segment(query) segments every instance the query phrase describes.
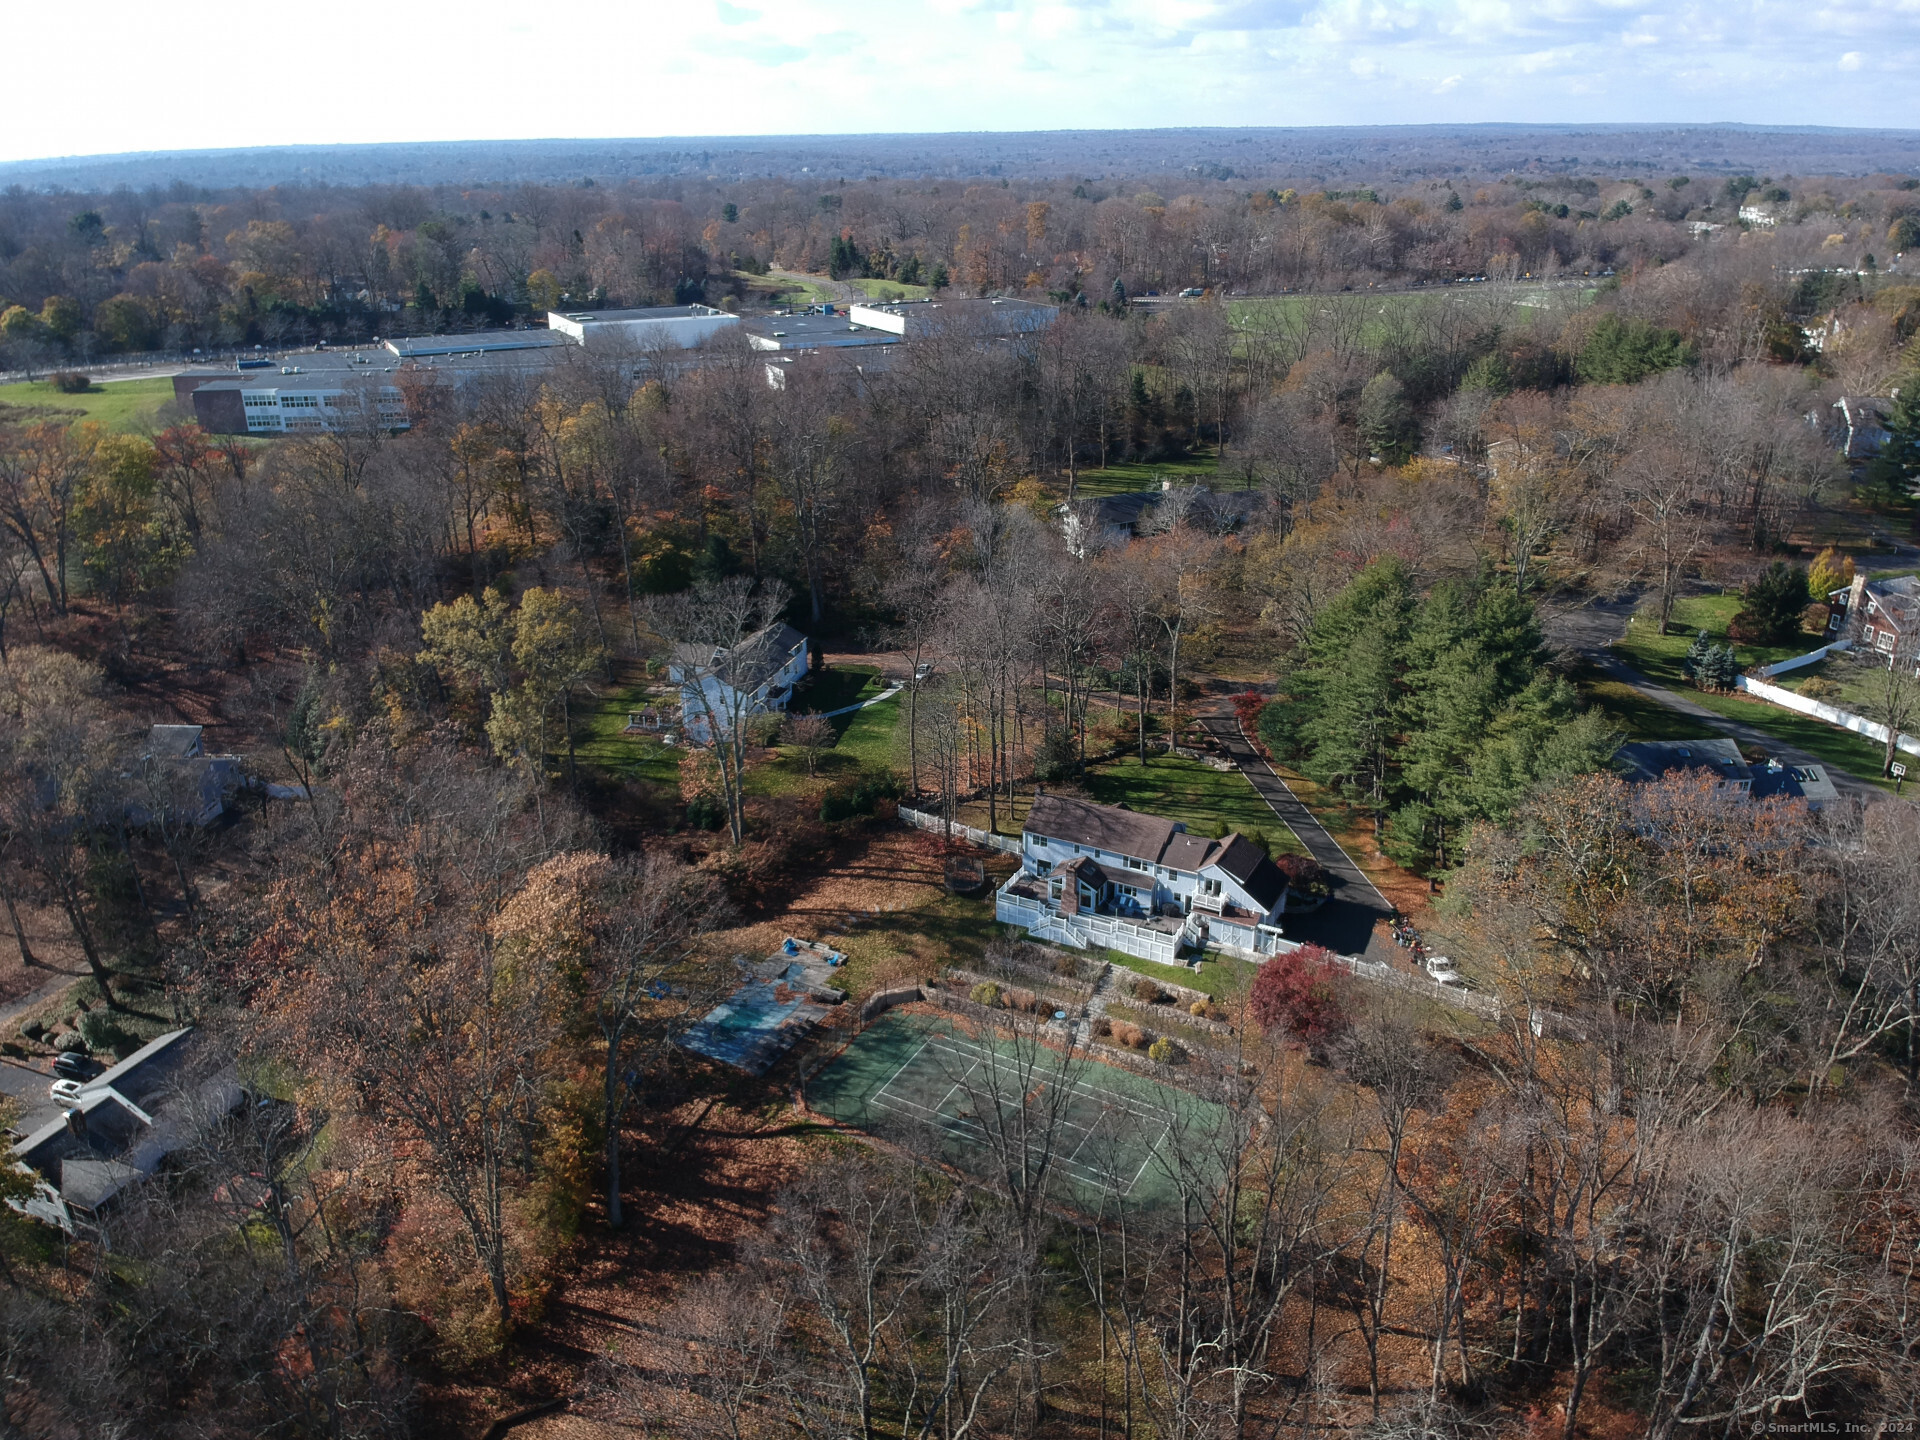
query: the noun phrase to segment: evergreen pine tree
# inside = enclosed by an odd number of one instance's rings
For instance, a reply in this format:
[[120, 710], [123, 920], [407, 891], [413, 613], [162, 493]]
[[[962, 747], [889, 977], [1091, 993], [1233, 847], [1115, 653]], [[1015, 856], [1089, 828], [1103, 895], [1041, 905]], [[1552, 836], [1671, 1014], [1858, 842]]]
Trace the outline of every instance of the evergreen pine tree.
[[1912, 499], [1920, 489], [1920, 375], [1910, 375], [1904, 379], [1887, 422], [1888, 438], [1880, 452], [1867, 466], [1867, 478], [1870, 484], [1885, 494]]
[[1698, 632], [1683, 661], [1683, 671], [1689, 678], [1701, 683], [1701, 669], [1707, 653], [1712, 647], [1707, 631], [1703, 629]]

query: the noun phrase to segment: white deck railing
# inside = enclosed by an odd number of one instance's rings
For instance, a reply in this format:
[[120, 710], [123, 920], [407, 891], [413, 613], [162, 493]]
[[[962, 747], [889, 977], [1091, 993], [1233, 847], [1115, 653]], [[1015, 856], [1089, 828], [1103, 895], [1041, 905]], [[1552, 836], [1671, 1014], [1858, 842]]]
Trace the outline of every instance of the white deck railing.
[[1035, 936], [1080, 948], [1111, 948], [1125, 954], [1171, 965], [1179, 965], [1178, 951], [1185, 931], [1174, 932], [1140, 925], [1120, 918], [1088, 914], [1067, 915], [1040, 903], [1012, 894], [1009, 888], [1021, 877], [1018, 871], [996, 893], [996, 920], [1028, 928]]

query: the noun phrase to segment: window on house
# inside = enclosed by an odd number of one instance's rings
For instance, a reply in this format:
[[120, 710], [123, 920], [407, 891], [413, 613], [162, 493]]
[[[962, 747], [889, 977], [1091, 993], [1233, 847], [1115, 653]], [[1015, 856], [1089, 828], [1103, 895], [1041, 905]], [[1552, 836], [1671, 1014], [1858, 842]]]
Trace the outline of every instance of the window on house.
[[1150, 871], [1150, 866], [1143, 860], [1128, 856], [1125, 861], [1128, 868], [1144, 871]]

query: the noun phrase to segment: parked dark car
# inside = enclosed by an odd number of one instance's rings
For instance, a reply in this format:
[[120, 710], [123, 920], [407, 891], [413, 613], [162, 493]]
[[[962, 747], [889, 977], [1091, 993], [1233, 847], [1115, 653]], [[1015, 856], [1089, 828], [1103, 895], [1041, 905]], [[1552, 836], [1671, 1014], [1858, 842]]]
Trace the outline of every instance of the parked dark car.
[[74, 1079], [89, 1079], [98, 1071], [97, 1065], [89, 1058], [76, 1052], [62, 1051], [56, 1055], [53, 1061], [53, 1071], [57, 1076]]

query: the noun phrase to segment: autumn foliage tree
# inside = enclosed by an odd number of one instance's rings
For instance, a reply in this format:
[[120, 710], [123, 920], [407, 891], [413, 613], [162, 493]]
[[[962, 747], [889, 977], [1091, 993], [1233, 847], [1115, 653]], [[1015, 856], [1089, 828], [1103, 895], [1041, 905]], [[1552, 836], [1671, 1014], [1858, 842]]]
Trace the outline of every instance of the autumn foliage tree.
[[396, 1186], [409, 1221], [397, 1233], [419, 1248], [410, 1264], [430, 1270], [447, 1260], [435, 1239], [435, 1212], [448, 1214], [471, 1262], [427, 1287], [445, 1343], [464, 1355], [485, 1354], [509, 1332], [514, 1297], [536, 1293], [548, 1248], [577, 1226], [591, 1127], [586, 1073], [578, 1055], [586, 974], [585, 931], [579, 904], [580, 871], [597, 861], [566, 855], [535, 868], [522, 882], [485, 862], [487, 837], [470, 833], [441, 839], [414, 829], [391, 839], [361, 838], [340, 855], [325, 886], [281, 895], [275, 934], [285, 953], [275, 999], [291, 1054], [313, 1102], [378, 1132], [396, 1158]]
[[1248, 1013], [1268, 1035], [1286, 1035], [1316, 1047], [1345, 1031], [1350, 1021], [1341, 992], [1341, 977], [1330, 951], [1315, 945], [1303, 945], [1265, 961], [1248, 994]]

